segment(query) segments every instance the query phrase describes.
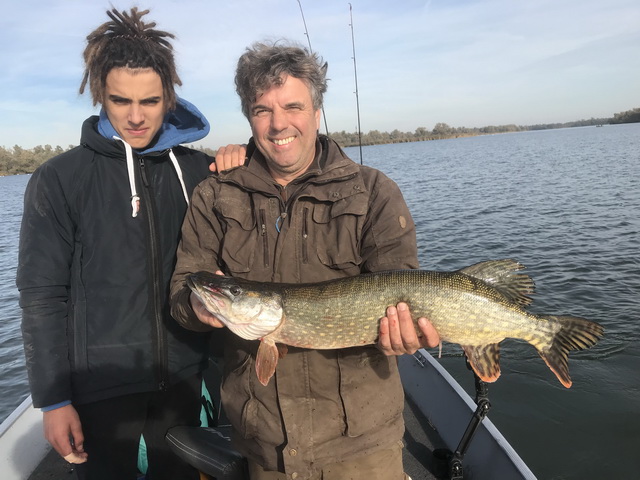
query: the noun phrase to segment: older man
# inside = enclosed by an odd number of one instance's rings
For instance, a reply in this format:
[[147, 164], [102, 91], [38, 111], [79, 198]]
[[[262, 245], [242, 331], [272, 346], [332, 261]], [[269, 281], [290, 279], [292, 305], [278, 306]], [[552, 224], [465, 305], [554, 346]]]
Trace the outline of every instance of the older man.
[[[203, 181], [196, 189], [185, 220], [171, 292], [172, 314], [184, 327], [200, 331], [223, 326], [186, 287], [185, 276], [203, 268], [250, 280], [296, 283], [335, 279], [371, 271], [418, 268], [415, 227], [398, 186], [378, 170], [353, 163], [333, 140], [318, 134], [323, 96], [326, 90], [326, 64], [317, 56], [293, 44], [255, 44], [239, 58], [235, 81], [244, 114], [249, 120], [253, 136], [247, 147], [247, 164]], [[251, 479], [368, 479], [402, 480], [403, 391], [394, 355], [415, 351], [422, 344], [436, 346], [440, 340], [428, 320], [420, 319], [422, 335], [418, 337], [406, 304], [383, 311], [378, 345], [325, 351], [290, 347], [286, 356], [279, 360], [274, 379], [265, 386], [259, 383], [254, 367], [258, 342], [243, 340], [222, 329], [216, 336], [225, 336], [225, 369], [222, 391], [223, 406], [233, 426], [234, 444], [249, 460]]]

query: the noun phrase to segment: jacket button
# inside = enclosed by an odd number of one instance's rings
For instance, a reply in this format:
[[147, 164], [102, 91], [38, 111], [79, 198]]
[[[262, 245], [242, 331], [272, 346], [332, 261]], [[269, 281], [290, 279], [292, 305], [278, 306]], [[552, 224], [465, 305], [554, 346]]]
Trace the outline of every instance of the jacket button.
[[291, 456], [296, 456], [297, 454], [297, 450], [295, 449], [290, 449], [289, 452]]

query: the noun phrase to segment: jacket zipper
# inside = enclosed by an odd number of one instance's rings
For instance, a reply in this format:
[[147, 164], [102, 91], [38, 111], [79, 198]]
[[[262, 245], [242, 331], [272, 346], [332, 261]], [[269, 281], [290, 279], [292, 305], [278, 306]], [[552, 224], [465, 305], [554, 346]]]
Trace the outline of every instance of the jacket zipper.
[[146, 167], [144, 158], [139, 156], [139, 163], [143, 187], [144, 205], [146, 205], [149, 239], [149, 260], [151, 280], [151, 304], [153, 309], [153, 313], [155, 332], [155, 353], [157, 368], [158, 389], [163, 391], [167, 389], [168, 385], [168, 365], [166, 338], [164, 332], [162, 314], [163, 310], [162, 299], [162, 271], [159, 255], [160, 249], [158, 243], [158, 229], [155, 204], [150, 193], [150, 184], [148, 180]]
[[264, 266], [267, 267], [269, 266], [269, 257], [268, 242], [268, 238], [266, 220], [266, 214], [264, 209], [260, 209], [260, 233], [263, 239], [263, 258]]
[[302, 227], [302, 259], [304, 264], [308, 264], [308, 220], [309, 208], [305, 207], [303, 210]]

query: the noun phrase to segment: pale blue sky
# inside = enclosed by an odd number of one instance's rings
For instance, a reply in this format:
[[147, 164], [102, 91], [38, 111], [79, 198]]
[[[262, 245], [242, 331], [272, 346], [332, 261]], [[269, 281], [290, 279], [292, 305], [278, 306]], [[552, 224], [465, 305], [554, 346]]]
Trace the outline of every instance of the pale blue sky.
[[[607, 116], [640, 106], [640, 2], [636, 0], [487, 0], [429, 1], [407, 0], [352, 0], [362, 131], [413, 131], [420, 126], [431, 130], [437, 122], [470, 127], [515, 123], [519, 125], [560, 122]], [[213, 148], [226, 144], [246, 142], [250, 133], [246, 119], [241, 115], [232, 80], [237, 57], [254, 41], [287, 37], [308, 46], [298, 0], [148, 0], [144, 1], [24, 0], [7, 2], [0, 20], [0, 147], [78, 144], [81, 122], [95, 111], [88, 96], [77, 93], [83, 70], [81, 55], [86, 35], [107, 19], [105, 12], [112, 5], [122, 10], [134, 5], [152, 10], [148, 17], [178, 37], [174, 44], [183, 85], [177, 92], [198, 106], [212, 123], [212, 132], [199, 144]], [[301, 0], [312, 46], [329, 64], [329, 89], [324, 101], [329, 131], [356, 131], [357, 123], [349, 2], [333, 0]]]

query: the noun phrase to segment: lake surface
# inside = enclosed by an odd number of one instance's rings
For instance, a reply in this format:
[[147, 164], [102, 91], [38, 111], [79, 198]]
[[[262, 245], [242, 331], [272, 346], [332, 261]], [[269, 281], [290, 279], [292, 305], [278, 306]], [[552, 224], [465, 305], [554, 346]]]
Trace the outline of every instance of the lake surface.
[[[640, 473], [640, 218], [640, 124], [563, 129], [368, 147], [363, 147], [363, 163], [381, 169], [400, 185], [417, 225], [421, 268], [433, 270], [454, 270], [486, 259], [513, 258], [524, 264], [536, 282], [537, 292], [530, 310], [535, 313], [572, 314], [600, 322], [605, 328], [605, 337], [591, 350], [571, 353], [569, 367], [574, 384], [569, 390], [564, 388], [530, 345], [514, 340], [505, 340], [501, 350], [502, 377], [488, 388], [492, 407], [489, 416], [540, 479], [593, 480], [639, 477]], [[28, 393], [20, 333], [20, 316], [15, 285], [18, 234], [26, 176], [0, 177], [0, 308], [3, 321], [0, 325], [0, 419], [4, 419]], [[473, 379], [457, 345], [444, 344], [442, 363], [473, 397]], [[348, 148], [346, 153], [359, 162], [359, 148]]]

